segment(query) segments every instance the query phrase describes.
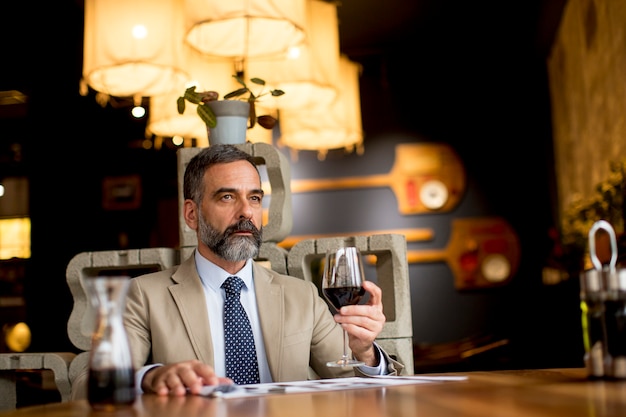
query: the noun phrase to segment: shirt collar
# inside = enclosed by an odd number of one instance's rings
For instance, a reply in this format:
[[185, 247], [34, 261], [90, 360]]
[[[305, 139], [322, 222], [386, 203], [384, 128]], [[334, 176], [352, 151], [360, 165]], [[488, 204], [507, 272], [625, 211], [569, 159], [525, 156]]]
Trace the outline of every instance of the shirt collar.
[[235, 275], [244, 281], [245, 286], [248, 290], [252, 290], [253, 286], [252, 273], [252, 260], [248, 259], [242, 269], [235, 274], [231, 274], [221, 268], [204, 257], [196, 249], [195, 254], [195, 261], [197, 270], [203, 284], [215, 291], [220, 291], [221, 286], [228, 277]]

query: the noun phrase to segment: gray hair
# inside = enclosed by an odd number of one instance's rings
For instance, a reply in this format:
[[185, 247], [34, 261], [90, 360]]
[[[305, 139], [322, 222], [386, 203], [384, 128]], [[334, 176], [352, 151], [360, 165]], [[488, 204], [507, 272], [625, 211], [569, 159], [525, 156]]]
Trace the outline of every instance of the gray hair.
[[202, 200], [204, 192], [203, 180], [206, 170], [212, 166], [218, 164], [240, 161], [247, 161], [258, 171], [253, 157], [249, 154], [232, 145], [213, 145], [204, 148], [190, 160], [185, 170], [183, 189], [185, 199], [190, 199], [199, 205]]

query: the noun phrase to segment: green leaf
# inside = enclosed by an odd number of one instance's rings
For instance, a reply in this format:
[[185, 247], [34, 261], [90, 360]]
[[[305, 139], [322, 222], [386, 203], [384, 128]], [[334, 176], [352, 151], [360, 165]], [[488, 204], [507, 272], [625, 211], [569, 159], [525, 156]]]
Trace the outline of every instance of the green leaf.
[[197, 112], [200, 117], [208, 127], [212, 128], [216, 127], [217, 123], [216, 117], [214, 113], [210, 107], [206, 105], [197, 105]]
[[277, 97], [277, 96], [281, 96], [286, 93], [282, 90], [276, 89], [271, 91], [271, 95]]
[[185, 98], [181, 96], [177, 100], [177, 106], [178, 112], [179, 114], [183, 114], [185, 110]]
[[202, 99], [201, 100], [201, 95], [197, 93], [195, 93], [195, 86], [192, 86], [185, 90], [184, 98], [192, 103], [197, 104], [201, 103]]
[[266, 83], [263, 79], [257, 78], [251, 78], [250, 81], [255, 84], [264, 86]]
[[248, 92], [249, 90], [248, 88], [244, 87], [229, 93], [226, 95], [224, 97], [225, 100], [228, 99], [241, 96], [242, 95]]

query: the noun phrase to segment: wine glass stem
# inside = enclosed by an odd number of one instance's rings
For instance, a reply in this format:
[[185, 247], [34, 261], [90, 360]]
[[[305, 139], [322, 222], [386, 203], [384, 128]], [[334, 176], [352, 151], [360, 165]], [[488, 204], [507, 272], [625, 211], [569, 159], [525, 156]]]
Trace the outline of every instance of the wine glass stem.
[[347, 351], [348, 339], [348, 335], [346, 331], [344, 329], [343, 332], [343, 360], [345, 363], [348, 359]]

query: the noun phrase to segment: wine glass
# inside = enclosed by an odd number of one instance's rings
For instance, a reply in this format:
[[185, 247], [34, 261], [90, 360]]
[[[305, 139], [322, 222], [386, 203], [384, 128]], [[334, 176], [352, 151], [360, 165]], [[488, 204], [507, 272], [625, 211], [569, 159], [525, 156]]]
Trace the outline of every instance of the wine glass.
[[[338, 249], [327, 252], [322, 280], [322, 291], [325, 297], [335, 309], [339, 310], [342, 306], [358, 304], [365, 293], [361, 283], [365, 279], [363, 269], [362, 259], [358, 248], [351, 246], [345, 246]], [[347, 352], [347, 333], [344, 328], [343, 333], [343, 356], [338, 360], [327, 362], [326, 366], [333, 367], [346, 367], [363, 365], [365, 363], [349, 358]]]

